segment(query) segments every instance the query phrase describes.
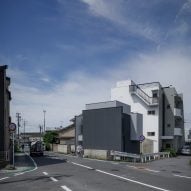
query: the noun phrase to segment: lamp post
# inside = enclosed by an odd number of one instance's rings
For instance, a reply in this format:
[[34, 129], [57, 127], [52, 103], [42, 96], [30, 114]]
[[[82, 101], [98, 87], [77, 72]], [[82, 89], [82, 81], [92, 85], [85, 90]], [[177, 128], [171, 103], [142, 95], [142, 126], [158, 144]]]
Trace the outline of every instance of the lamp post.
[[47, 110], [43, 110], [44, 116], [44, 134], [46, 130], [45, 124], [46, 125], [45, 117], [46, 111]]

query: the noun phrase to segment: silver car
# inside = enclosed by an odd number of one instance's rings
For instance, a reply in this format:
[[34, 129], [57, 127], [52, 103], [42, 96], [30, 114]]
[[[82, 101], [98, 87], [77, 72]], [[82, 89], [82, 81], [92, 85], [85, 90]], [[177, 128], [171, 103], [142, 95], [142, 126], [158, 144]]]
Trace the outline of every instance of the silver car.
[[181, 150], [181, 154], [187, 155], [191, 155], [191, 146], [189, 145], [184, 145], [182, 149]]

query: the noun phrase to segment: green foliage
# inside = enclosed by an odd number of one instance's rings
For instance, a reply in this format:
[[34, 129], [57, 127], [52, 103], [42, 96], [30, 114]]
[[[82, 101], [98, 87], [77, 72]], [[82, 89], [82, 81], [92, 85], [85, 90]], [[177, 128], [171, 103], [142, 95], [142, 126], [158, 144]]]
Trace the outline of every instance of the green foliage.
[[58, 135], [58, 133], [53, 131], [48, 131], [50, 132], [46, 132], [46, 133], [43, 137], [44, 143], [45, 141], [46, 146], [51, 143], [51, 144], [54, 143]]
[[47, 143], [45, 144], [46, 150], [46, 151], [50, 151], [51, 150], [50, 145], [51, 144]]
[[170, 157], [176, 157], [177, 155], [176, 151], [174, 149], [170, 148], [169, 149], [165, 149], [164, 152], [170, 152]]
[[18, 144], [15, 144], [14, 147], [14, 152], [20, 152], [20, 150]]

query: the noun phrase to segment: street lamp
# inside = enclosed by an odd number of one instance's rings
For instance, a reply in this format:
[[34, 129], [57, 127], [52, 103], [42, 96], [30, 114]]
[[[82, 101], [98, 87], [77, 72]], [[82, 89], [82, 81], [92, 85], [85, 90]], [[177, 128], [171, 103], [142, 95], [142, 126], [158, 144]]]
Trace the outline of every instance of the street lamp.
[[44, 134], [46, 130], [45, 123], [45, 118], [46, 110], [43, 110], [44, 116]]

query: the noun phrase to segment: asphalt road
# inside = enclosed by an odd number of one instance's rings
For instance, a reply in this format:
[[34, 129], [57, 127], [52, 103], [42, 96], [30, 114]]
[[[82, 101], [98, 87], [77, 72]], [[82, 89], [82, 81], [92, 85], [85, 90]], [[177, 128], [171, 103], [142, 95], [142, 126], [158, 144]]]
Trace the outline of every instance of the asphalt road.
[[101, 161], [88, 159], [84, 159], [75, 157], [62, 155], [49, 152], [43, 157], [34, 157], [37, 167], [29, 172], [12, 174], [14, 175], [7, 177], [0, 177], [0, 190], [3, 191], [25, 191], [23, 190], [32, 191], [44, 190], [59, 191], [108, 191], [143, 191], [160, 190], [165, 191], [169, 190], [174, 191], [185, 191], [191, 189], [191, 167], [186, 163], [191, 157], [181, 157], [174, 159], [167, 159], [154, 162], [147, 164], [141, 164], [125, 163]]

